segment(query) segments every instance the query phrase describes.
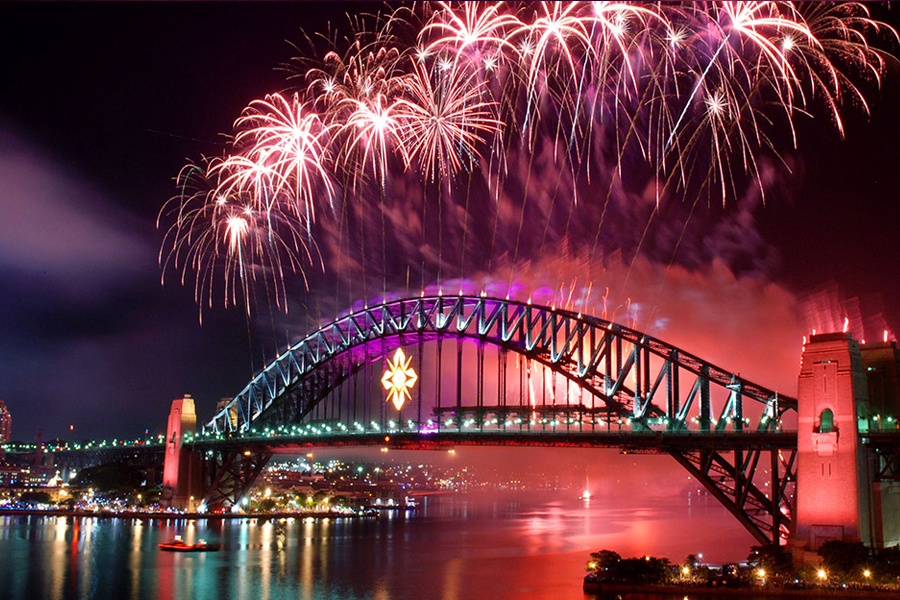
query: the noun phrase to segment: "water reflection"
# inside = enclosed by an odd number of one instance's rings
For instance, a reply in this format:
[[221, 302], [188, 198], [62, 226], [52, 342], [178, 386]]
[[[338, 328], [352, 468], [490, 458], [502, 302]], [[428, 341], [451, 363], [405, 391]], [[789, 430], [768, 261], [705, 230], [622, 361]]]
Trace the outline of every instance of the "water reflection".
[[[442, 496], [424, 499], [418, 514], [388, 513], [377, 519], [289, 519], [170, 521], [152, 520], [141, 522], [104, 518], [0, 517], [0, 598], [135, 598], [151, 600], [240, 598], [322, 600], [478, 600], [493, 598], [541, 599], [551, 597], [581, 598], [581, 579], [588, 552], [610, 547], [625, 555], [656, 554], [680, 560], [688, 554], [702, 552], [709, 560], [721, 562], [744, 559], [753, 540], [718, 505], [693, 502], [690, 508], [667, 499], [622, 500], [619, 507], [605, 500], [586, 504], [578, 500], [522, 495], [502, 498]], [[189, 544], [202, 538], [221, 545], [220, 552], [188, 553], [159, 552], [157, 544], [171, 539], [181, 534]]]

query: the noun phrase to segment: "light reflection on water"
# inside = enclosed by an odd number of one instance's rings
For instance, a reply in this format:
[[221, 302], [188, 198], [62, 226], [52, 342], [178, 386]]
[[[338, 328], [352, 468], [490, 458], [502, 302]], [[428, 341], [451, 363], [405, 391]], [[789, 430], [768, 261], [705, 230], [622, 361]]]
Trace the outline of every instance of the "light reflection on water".
[[[680, 561], [688, 554], [702, 552], [711, 563], [743, 560], [754, 540], [713, 501], [691, 504], [690, 515], [683, 499], [641, 497], [582, 501], [524, 493], [497, 498], [473, 495], [428, 497], [416, 515], [386, 514], [376, 519], [266, 519], [190, 521], [131, 520], [63, 517], [0, 517], [0, 598], [199, 599], [251, 598], [265, 600], [402, 600], [430, 599], [454, 600], [582, 598], [581, 581], [588, 552], [608, 547], [625, 556], [652, 554]], [[190, 543], [201, 538], [222, 545], [219, 552], [182, 554], [158, 551], [157, 544], [171, 539], [179, 533]]]

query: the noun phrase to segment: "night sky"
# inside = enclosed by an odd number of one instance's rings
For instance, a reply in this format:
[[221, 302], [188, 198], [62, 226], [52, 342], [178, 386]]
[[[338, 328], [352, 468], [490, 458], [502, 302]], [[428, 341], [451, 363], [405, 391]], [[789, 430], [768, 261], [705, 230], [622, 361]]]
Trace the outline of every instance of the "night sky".
[[[162, 430], [171, 400], [188, 392], [198, 399], [201, 421], [208, 418], [218, 397], [236, 395], [262, 363], [254, 341], [261, 326], [237, 309], [205, 311], [201, 327], [192, 290], [169, 282], [161, 286], [158, 257], [163, 234], [155, 227], [160, 208], [175, 192], [174, 178], [186, 161], [222, 153], [231, 124], [251, 100], [289, 86], [279, 66], [289, 61], [304, 32], [324, 31], [330, 19], [343, 26], [342, 13], [363, 3], [4, 3], [0, 9], [0, 278], [0, 395], [13, 414], [13, 438], [32, 441], [40, 428], [45, 438], [131, 437]], [[897, 237], [900, 213], [900, 67], [892, 60], [880, 93], [870, 95], [872, 118], [848, 108], [845, 141], [826, 123], [812, 119], [798, 123], [799, 150], [780, 149], [793, 173], [776, 179], [764, 206], [744, 215], [730, 242], [752, 247], [739, 262], [764, 263], [753, 275], [796, 299], [798, 315], [809, 313], [804, 301], [822, 291], [858, 309], [860, 317], [900, 331], [900, 261]], [[684, 267], [706, 273], [716, 257], [705, 252], [700, 263]], [[897, 12], [876, 7], [876, 15], [897, 24]], [[778, 350], [799, 359], [799, 339], [796, 347]], [[748, 267], [730, 261], [729, 269], [744, 272]], [[299, 299], [297, 306], [312, 305], [312, 299]]]

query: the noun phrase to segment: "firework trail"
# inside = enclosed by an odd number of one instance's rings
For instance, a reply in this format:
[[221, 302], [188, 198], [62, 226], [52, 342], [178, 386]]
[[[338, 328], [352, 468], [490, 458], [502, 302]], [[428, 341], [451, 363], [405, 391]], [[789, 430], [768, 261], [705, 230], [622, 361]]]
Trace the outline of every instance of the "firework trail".
[[[860, 2], [710, 1], [702, 2], [436, 2], [356, 20], [350, 35], [316, 55], [300, 57], [295, 90], [252, 101], [238, 120], [228, 155], [185, 167], [177, 182], [183, 191], [165, 206], [159, 220], [167, 230], [160, 257], [165, 270], [180, 271], [182, 283], [192, 279], [198, 303], [219, 299], [251, 309], [252, 285], [270, 286], [277, 305], [286, 307], [289, 273], [302, 273], [311, 265], [362, 263], [364, 270], [376, 262], [365, 257], [380, 254], [385, 290], [390, 266], [421, 262], [423, 283], [426, 269], [442, 267], [444, 239], [451, 245], [471, 233], [476, 250], [451, 253], [464, 259], [467, 254], [520, 253], [520, 242], [541, 252], [548, 242], [598, 240], [612, 202], [652, 198], [651, 216], [666, 211], [672, 197], [682, 197], [692, 216], [700, 199], [726, 206], [749, 184], [765, 194], [770, 163], [779, 161], [779, 148], [797, 146], [794, 119], [822, 113], [843, 136], [842, 110], [849, 104], [867, 113], [866, 90], [878, 85], [885, 68], [884, 54], [872, 44], [897, 35]], [[426, 206], [428, 188], [437, 189], [437, 210]], [[651, 228], [647, 225], [629, 227], [641, 233], [639, 250]], [[686, 233], [674, 234], [676, 251]]]

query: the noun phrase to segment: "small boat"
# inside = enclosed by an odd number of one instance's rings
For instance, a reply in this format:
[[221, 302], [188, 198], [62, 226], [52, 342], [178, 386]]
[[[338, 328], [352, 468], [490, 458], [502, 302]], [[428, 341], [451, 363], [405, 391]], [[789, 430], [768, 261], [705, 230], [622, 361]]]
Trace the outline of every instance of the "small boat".
[[591, 501], [592, 495], [590, 489], [589, 476], [588, 478], [587, 470], [585, 470], [585, 485], [584, 490], [578, 499], [587, 502]]
[[167, 543], [159, 543], [158, 546], [162, 551], [188, 552], [214, 551], [219, 549], [219, 545], [215, 544], [210, 544], [201, 538], [196, 544], [186, 544], [181, 536], [176, 536], [175, 539]]

